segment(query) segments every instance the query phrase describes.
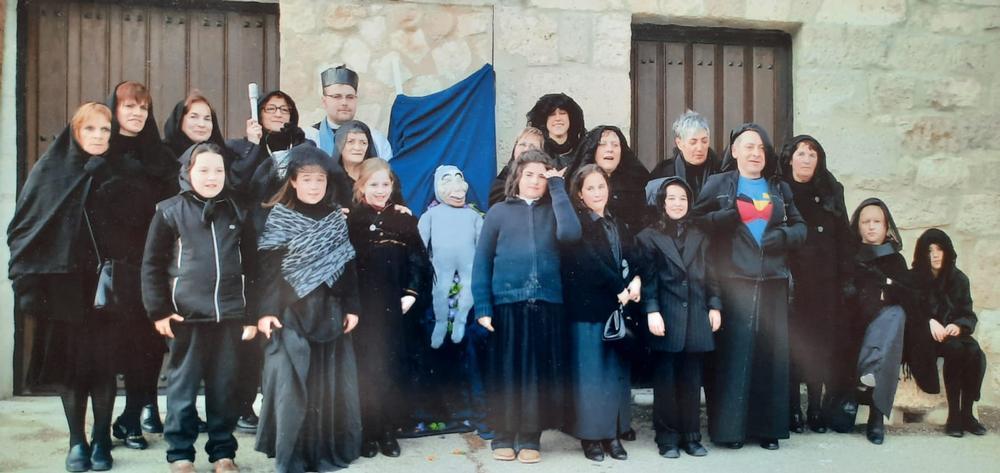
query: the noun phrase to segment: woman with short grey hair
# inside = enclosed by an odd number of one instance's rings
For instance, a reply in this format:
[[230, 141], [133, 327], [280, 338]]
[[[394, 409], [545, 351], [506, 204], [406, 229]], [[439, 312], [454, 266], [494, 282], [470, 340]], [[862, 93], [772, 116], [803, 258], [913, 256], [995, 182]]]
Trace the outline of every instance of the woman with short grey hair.
[[675, 146], [672, 155], [659, 163], [651, 173], [652, 180], [647, 190], [647, 193], [652, 185], [653, 195], [664, 178], [675, 176], [683, 178], [690, 186], [696, 199], [709, 176], [720, 172], [720, 163], [715, 153], [710, 147], [710, 127], [708, 122], [703, 116], [692, 110], [687, 110], [674, 121], [672, 128], [675, 136], [674, 141]]

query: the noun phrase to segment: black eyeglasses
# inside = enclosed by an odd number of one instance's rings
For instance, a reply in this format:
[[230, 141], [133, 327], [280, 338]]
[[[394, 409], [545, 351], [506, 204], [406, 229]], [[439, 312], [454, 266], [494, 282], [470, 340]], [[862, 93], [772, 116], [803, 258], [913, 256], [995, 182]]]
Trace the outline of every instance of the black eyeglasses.
[[283, 114], [289, 114], [291, 110], [288, 106], [280, 106], [268, 105], [263, 108], [263, 112], [267, 113], [272, 114], [279, 112]]

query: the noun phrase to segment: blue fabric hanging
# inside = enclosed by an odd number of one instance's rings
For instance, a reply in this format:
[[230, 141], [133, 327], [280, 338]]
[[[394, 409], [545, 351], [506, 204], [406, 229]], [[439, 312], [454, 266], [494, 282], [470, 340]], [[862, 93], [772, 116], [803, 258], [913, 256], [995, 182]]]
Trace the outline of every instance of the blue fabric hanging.
[[496, 175], [495, 88], [495, 75], [492, 65], [486, 64], [479, 70], [446, 90], [422, 97], [397, 96], [391, 110], [388, 138], [394, 151], [394, 158], [389, 162], [401, 181], [403, 194], [411, 210], [419, 217], [434, 197], [434, 171], [439, 165], [448, 164], [461, 168], [470, 187], [466, 202], [477, 205], [479, 209], [486, 209], [490, 186]]

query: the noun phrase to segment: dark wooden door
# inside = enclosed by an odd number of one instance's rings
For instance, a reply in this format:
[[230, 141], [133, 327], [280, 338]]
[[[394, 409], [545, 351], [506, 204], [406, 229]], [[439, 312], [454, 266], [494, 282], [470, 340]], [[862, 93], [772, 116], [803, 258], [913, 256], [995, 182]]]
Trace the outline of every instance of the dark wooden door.
[[641, 162], [650, 169], [672, 153], [674, 137], [671, 127], [675, 119], [689, 108], [705, 116], [711, 127], [711, 145], [720, 154], [728, 141], [729, 131], [744, 122], [756, 122], [767, 129], [778, 147], [792, 135], [791, 37], [785, 32], [651, 25], [634, 25], [631, 60], [632, 101], [632, 144]]
[[[23, 93], [19, 108], [19, 183], [67, 123], [75, 109], [85, 101], [105, 101], [113, 86], [123, 80], [135, 80], [148, 85], [153, 99], [155, 116], [161, 128], [177, 102], [183, 99], [190, 88], [199, 88], [216, 109], [224, 137], [239, 137], [245, 135], [245, 121], [250, 115], [246, 84], [257, 81], [262, 92], [275, 89], [279, 86], [278, 5], [236, 2], [175, 0], [162, 2], [127, 0], [117, 2], [25, 0], [19, 6], [22, 30], [19, 40], [19, 85]], [[32, 319], [15, 313], [15, 391], [20, 394], [28, 393], [24, 381], [36, 332]], [[36, 387], [35, 393], [50, 392], [46, 387]]]
[[216, 110], [225, 137], [243, 136], [249, 112], [246, 84], [256, 81], [263, 92], [279, 86], [279, 57], [278, 6], [274, 4], [200, 1], [197, 7], [184, 8], [176, 6], [179, 2], [96, 2], [29, 0], [21, 3], [21, 14], [26, 15], [25, 54], [22, 60], [24, 96], [23, 119], [25, 173], [54, 139], [80, 104], [91, 100], [103, 102], [114, 85], [123, 80], [139, 81], [150, 87], [157, 122], [161, 127], [174, 106], [192, 88], [200, 89]]

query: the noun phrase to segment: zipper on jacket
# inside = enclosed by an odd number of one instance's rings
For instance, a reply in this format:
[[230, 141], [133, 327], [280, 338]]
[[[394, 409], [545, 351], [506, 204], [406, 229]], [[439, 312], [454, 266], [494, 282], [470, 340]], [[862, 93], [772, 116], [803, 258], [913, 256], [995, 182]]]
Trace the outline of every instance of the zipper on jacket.
[[179, 308], [176, 301], [176, 288], [178, 284], [183, 251], [183, 242], [179, 237], [177, 240], [177, 260], [176, 265], [178, 277], [173, 278], [171, 292], [171, 298], [175, 313], [179, 315]]
[[221, 322], [221, 314], [219, 300], [219, 292], [221, 281], [221, 270], [219, 258], [218, 241], [214, 221], [211, 224], [211, 230], [213, 241], [213, 248], [216, 271], [216, 280], [213, 300], [216, 313], [216, 322]]

